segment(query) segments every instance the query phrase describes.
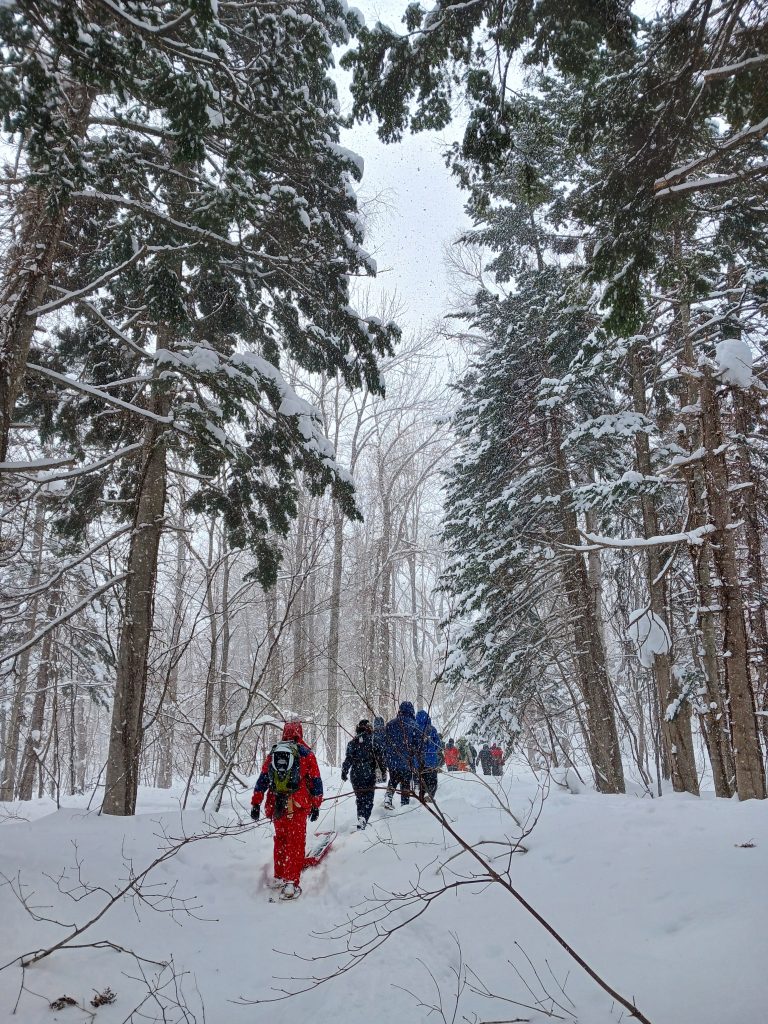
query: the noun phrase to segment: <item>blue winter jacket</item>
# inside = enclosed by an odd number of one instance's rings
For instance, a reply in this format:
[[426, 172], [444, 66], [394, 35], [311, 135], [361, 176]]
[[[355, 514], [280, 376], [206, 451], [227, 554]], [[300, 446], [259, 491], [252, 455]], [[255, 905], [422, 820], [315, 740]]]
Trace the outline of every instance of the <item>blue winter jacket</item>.
[[421, 731], [416, 723], [413, 705], [409, 702], [403, 702], [400, 706], [397, 716], [386, 724], [384, 751], [387, 766], [391, 774], [404, 776], [416, 774], [420, 771], [420, 755], [422, 736]]
[[428, 770], [433, 770], [438, 767], [440, 758], [441, 737], [431, 722], [430, 716], [426, 710], [420, 710], [417, 714], [415, 719], [421, 733], [421, 757], [423, 767]]

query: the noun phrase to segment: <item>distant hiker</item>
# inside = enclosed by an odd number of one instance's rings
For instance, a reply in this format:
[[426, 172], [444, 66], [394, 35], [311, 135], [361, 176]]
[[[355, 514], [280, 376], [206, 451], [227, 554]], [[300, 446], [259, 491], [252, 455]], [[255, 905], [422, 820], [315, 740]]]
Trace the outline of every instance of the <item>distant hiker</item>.
[[465, 770], [476, 771], [476, 766], [477, 752], [475, 748], [466, 737], [461, 737], [458, 741], [459, 759], [465, 763]]
[[441, 750], [441, 737], [432, 723], [430, 716], [426, 710], [420, 710], [416, 716], [416, 721], [421, 733], [421, 740], [419, 762], [420, 769], [419, 784], [419, 791], [425, 799], [434, 799], [437, 790], [438, 780], [437, 770], [440, 762]]
[[491, 774], [497, 776], [501, 776], [503, 772], [504, 757], [503, 750], [494, 742], [490, 749], [490, 751], [492, 762], [492, 770]]
[[380, 754], [382, 767], [380, 771], [377, 770], [378, 780], [383, 783], [387, 781], [387, 774], [385, 756], [386, 728], [384, 719], [380, 716], [375, 716], [373, 722], [373, 744]]
[[274, 878], [270, 887], [281, 890], [280, 899], [297, 898], [301, 893], [299, 882], [305, 858], [307, 818], [313, 822], [317, 820], [323, 797], [323, 787], [315, 755], [303, 741], [303, 729], [299, 721], [285, 723], [281, 742], [276, 743], [265, 760], [252, 797], [251, 818], [258, 821], [262, 801], [266, 792], [266, 815], [272, 819], [275, 828], [274, 847]]
[[419, 770], [419, 754], [421, 742], [421, 733], [415, 719], [414, 708], [412, 702], [406, 701], [400, 704], [397, 716], [386, 724], [384, 753], [389, 775], [389, 781], [383, 806], [387, 809], [392, 809], [394, 792], [400, 787], [401, 805], [408, 805], [411, 792], [411, 779]]
[[484, 775], [489, 775], [493, 774], [493, 767], [491, 751], [487, 742], [483, 744], [479, 753], [479, 759]]
[[459, 753], [459, 749], [455, 746], [453, 738], [449, 738], [448, 742], [443, 752], [443, 755], [446, 767], [449, 772], [458, 771]]
[[357, 829], [364, 829], [368, 822], [373, 806], [377, 774], [377, 769], [384, 773], [383, 751], [374, 744], [372, 726], [366, 718], [357, 724], [355, 737], [348, 743], [341, 771], [342, 780], [346, 782], [350, 776], [356, 800], [357, 812]]

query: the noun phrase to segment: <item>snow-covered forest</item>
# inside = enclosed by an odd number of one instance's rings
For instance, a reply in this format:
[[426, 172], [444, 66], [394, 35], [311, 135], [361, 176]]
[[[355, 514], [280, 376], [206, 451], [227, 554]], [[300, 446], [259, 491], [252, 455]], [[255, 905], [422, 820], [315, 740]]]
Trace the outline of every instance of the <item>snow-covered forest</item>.
[[[362, 12], [332, 0], [0, 0], [0, 988], [0, 1016], [22, 1020], [260, 1022], [306, 1012], [326, 1020], [700, 1024], [765, 1020], [768, 670], [768, 0], [367, 0]], [[247, 810], [285, 723], [299, 720], [326, 787], [317, 829], [338, 834], [322, 863], [307, 872], [300, 912], [266, 907], [273, 825]], [[428, 711], [445, 744], [463, 739], [459, 772], [440, 749], [437, 796], [429, 800], [425, 731], [412, 758], [415, 801], [383, 812], [384, 781], [359, 832], [345, 753], [360, 720], [400, 721], [403, 701]], [[388, 162], [407, 145], [425, 148], [408, 169], [415, 189], [460, 196], [462, 220], [446, 210], [413, 247], [381, 248], [404, 200], [386, 188]], [[496, 742], [504, 752], [503, 771], [487, 775], [472, 751]], [[404, 299], [397, 282], [419, 280], [436, 267], [427, 296]], [[391, 744], [372, 733], [394, 781]]]

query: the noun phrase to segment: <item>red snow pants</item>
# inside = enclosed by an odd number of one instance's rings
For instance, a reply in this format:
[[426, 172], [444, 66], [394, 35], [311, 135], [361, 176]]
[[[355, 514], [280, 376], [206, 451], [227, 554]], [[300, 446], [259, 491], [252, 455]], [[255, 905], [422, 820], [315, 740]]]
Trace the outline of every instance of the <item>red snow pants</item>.
[[292, 814], [284, 814], [273, 820], [275, 830], [274, 847], [274, 873], [276, 878], [298, 884], [305, 859], [306, 834], [308, 814], [295, 810]]

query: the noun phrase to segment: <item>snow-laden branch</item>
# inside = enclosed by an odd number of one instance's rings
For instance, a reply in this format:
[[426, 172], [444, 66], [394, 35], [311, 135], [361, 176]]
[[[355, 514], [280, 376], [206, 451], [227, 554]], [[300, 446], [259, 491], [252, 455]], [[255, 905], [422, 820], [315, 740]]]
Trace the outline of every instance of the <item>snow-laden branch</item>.
[[30, 317], [37, 317], [54, 311], [64, 306], [72, 303], [97, 290], [110, 281], [141, 260], [145, 255], [163, 252], [172, 252], [190, 249], [190, 243], [182, 245], [153, 246], [141, 245], [132, 256], [120, 264], [112, 268], [82, 288], [70, 291], [58, 288], [54, 289], [62, 292], [59, 298], [52, 300], [33, 309], [26, 314]]
[[[178, 230], [184, 234], [196, 237], [202, 241], [215, 243], [232, 252], [244, 255], [253, 260], [288, 266], [289, 259], [272, 253], [256, 252], [236, 241], [209, 229], [177, 220], [164, 212], [146, 204], [122, 195], [88, 190], [72, 193], [72, 199], [113, 205], [123, 209], [135, 210], [153, 220], [162, 223]], [[256, 276], [265, 277], [270, 272], [253, 270]]]
[[25, 461], [13, 462], [4, 462], [0, 463], [0, 472], [9, 472], [18, 473], [35, 471], [53, 469], [71, 464], [75, 460], [71, 457], [64, 457], [60, 458], [43, 458]]
[[753, 57], [747, 58], [736, 63], [706, 70], [700, 73], [701, 80], [706, 83], [726, 79], [747, 70], [751, 70], [767, 62], [768, 60], [768, 54], [762, 54]]
[[768, 169], [768, 164], [759, 164], [733, 174], [717, 175], [691, 182], [682, 182], [687, 175], [712, 162], [722, 155], [748, 142], [762, 138], [768, 134], [768, 116], [757, 124], [749, 126], [735, 133], [710, 152], [695, 160], [671, 170], [665, 175], [654, 182], [654, 193], [659, 197], [684, 189], [713, 187], [739, 178], [761, 173]]
[[15, 601], [26, 600], [45, 592], [58, 583], [67, 572], [86, 561], [104, 547], [109, 545], [119, 538], [133, 529], [133, 524], [127, 524], [103, 538], [84, 551], [63, 563], [54, 574], [38, 585], [27, 589], [12, 591], [10, 595]]
[[[56, 468], [70, 466], [75, 460], [71, 456], [58, 459], [47, 459], [31, 460], [27, 462], [12, 462], [0, 463], [0, 472], [11, 472], [26, 476], [27, 479], [42, 486], [57, 482], [66, 482], [72, 479], [95, 472], [139, 450], [142, 446], [141, 442], [135, 442], [117, 450], [92, 463], [77, 468], [56, 472]], [[32, 472], [41, 470], [34, 475], [28, 475]]]
[[156, 422], [169, 425], [173, 425], [173, 416], [163, 416], [112, 396], [102, 390], [86, 384], [37, 364], [27, 363], [27, 369], [31, 371], [48, 377], [75, 391], [79, 391], [122, 409]]
[[711, 523], [689, 530], [673, 534], [659, 535], [647, 538], [638, 537], [622, 538], [614, 538], [582, 531], [580, 533], [588, 543], [584, 545], [561, 545], [570, 550], [584, 552], [599, 550], [604, 548], [621, 549], [638, 549], [667, 546], [673, 544], [686, 543], [695, 546], [701, 546], [704, 542], [705, 537], [714, 532], [715, 528]]
[[89, 593], [74, 606], [47, 624], [28, 640], [9, 652], [0, 656], [0, 664], [11, 661], [27, 650], [39, 643], [47, 634], [67, 621], [98, 597], [114, 586], [124, 581], [129, 573], [123, 573], [110, 579], [104, 584]]
[[656, 193], [657, 199], [668, 195], [694, 191], [705, 191], [748, 178], [768, 174], [768, 162], [763, 162], [740, 171], [727, 174], [716, 174], [679, 183], [662, 189]]

